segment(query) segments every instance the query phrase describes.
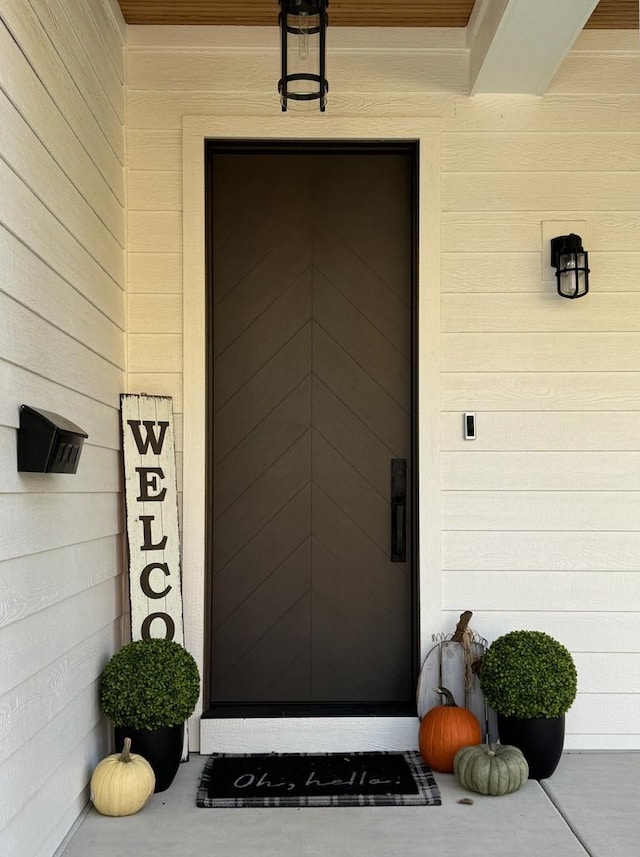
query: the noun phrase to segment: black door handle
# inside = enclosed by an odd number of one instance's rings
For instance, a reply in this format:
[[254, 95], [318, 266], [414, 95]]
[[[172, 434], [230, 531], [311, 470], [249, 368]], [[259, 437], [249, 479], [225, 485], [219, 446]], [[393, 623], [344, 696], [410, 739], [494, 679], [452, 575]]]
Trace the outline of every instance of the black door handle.
[[391, 549], [390, 558], [392, 562], [406, 562], [406, 459], [391, 459]]

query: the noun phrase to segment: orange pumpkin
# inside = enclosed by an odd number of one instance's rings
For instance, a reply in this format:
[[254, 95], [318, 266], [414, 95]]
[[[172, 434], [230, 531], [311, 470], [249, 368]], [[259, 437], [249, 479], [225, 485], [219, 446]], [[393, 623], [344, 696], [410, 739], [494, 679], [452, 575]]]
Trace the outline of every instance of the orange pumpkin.
[[426, 763], [434, 770], [446, 773], [452, 773], [454, 769], [453, 761], [458, 750], [463, 747], [482, 743], [481, 727], [475, 715], [467, 709], [457, 706], [450, 691], [445, 688], [436, 688], [436, 691], [446, 697], [443, 705], [433, 707], [425, 714], [421, 722], [419, 733], [419, 749]]

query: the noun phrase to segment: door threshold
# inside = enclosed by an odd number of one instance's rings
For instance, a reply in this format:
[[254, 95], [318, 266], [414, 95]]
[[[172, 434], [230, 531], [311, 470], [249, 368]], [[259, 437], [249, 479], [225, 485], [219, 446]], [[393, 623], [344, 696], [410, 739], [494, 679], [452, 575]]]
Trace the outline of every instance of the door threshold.
[[406, 717], [381, 716], [303, 717], [203, 717], [200, 721], [200, 753], [207, 754], [216, 752], [237, 753], [292, 752], [298, 753], [322, 752], [349, 752], [414, 750], [418, 748], [419, 720], [416, 713]]

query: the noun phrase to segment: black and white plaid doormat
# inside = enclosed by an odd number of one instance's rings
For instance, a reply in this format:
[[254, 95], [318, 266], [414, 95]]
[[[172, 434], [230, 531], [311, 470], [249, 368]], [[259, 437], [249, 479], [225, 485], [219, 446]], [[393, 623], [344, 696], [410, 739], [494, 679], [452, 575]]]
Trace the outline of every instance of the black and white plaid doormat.
[[313, 754], [212, 754], [206, 762], [197, 795], [197, 806], [205, 808], [258, 807], [397, 806], [436, 806], [441, 804], [440, 793], [431, 771], [417, 751], [391, 752]]

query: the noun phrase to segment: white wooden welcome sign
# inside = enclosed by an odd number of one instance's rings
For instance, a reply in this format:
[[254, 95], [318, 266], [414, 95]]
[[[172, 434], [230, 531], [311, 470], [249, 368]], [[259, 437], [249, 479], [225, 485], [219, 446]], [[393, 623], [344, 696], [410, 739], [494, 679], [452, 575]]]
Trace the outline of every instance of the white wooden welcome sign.
[[168, 397], [142, 394], [122, 394], [121, 399], [121, 414], [128, 550], [132, 640], [156, 638], [170, 639], [184, 646], [183, 615], [172, 399]]

